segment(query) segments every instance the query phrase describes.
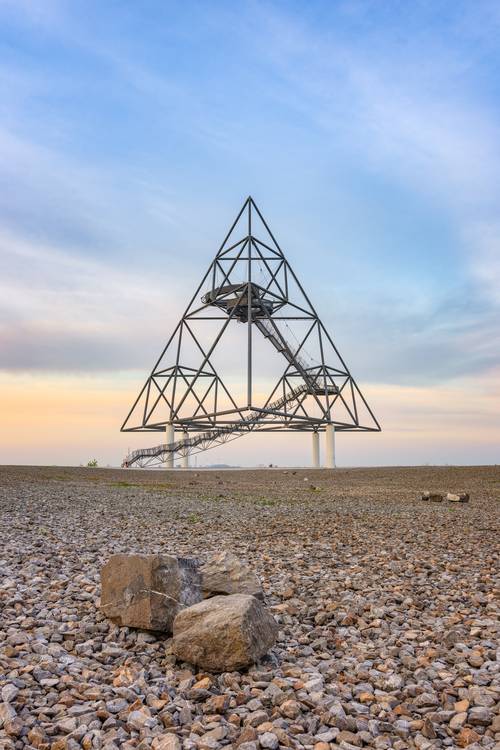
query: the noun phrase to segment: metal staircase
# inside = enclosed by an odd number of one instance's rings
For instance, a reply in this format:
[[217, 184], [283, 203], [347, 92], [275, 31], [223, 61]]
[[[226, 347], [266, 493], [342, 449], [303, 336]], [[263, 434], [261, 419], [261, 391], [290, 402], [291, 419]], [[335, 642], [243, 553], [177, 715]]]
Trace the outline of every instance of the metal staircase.
[[[247, 417], [230, 425], [224, 426], [200, 433], [193, 436], [170, 443], [148, 448], [142, 448], [131, 452], [123, 461], [122, 467], [127, 468], [135, 464], [143, 467], [155, 459], [161, 461], [170, 453], [190, 453], [197, 447], [201, 451], [206, 450], [216, 444], [221, 444], [237, 437], [242, 436], [253, 429], [258, 428], [259, 422], [263, 422], [267, 415], [259, 411], [253, 411]], [[310, 389], [310, 385], [305, 383], [266, 406], [269, 410], [278, 411], [298, 398]]]
[[307, 370], [311, 365], [311, 363], [306, 362], [301, 355], [293, 355], [291, 347], [281, 334], [278, 336], [276, 331], [267, 319], [257, 318], [253, 322], [266, 339], [286, 358], [289, 363], [297, 366], [305, 372], [307, 378]]

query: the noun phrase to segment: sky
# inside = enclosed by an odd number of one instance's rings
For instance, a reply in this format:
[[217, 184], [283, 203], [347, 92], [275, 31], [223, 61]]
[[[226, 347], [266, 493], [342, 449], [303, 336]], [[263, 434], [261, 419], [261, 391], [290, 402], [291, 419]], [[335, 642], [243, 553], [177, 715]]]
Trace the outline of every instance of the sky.
[[[498, 463], [500, 443], [500, 8], [496, 1], [384, 0], [204, 2], [0, 0], [0, 463], [77, 465], [95, 457], [101, 465], [119, 465], [127, 449], [160, 442], [158, 436], [120, 434], [121, 424], [247, 194], [255, 199], [381, 424], [382, 433], [337, 435], [339, 465], [479, 464]], [[253, 435], [199, 456], [198, 463], [309, 464], [309, 436]]]

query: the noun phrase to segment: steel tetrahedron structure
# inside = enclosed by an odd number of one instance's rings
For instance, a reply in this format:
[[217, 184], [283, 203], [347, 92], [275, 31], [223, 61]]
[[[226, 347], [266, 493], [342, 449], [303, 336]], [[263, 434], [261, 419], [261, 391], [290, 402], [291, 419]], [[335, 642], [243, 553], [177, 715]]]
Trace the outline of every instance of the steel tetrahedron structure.
[[[185, 456], [255, 431], [275, 432], [288, 431], [323, 432], [330, 425], [337, 431], [380, 431], [380, 426], [326, 329], [253, 199], [248, 196], [120, 429], [125, 432], [164, 432], [168, 440], [155, 447], [135, 450], [125, 458], [123, 466], [153, 466], [176, 454]], [[174, 429], [183, 433], [174, 441]]]

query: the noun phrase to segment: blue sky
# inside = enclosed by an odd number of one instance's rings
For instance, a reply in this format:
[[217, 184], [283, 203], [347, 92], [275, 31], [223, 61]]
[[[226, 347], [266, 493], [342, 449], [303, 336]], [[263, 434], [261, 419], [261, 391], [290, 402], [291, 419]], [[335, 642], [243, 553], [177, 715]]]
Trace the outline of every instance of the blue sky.
[[[471, 454], [470, 433], [478, 439], [474, 462], [497, 460], [498, 436], [490, 422], [498, 414], [500, 259], [500, 6], [495, 2], [42, 2], [42, 0], [0, 0], [0, 349], [4, 393], [30, 390], [26, 383], [43, 382], [49, 390], [66, 388], [84, 403], [88, 388], [130, 389], [132, 395], [148, 371], [231, 221], [247, 194], [254, 196], [362, 387], [366, 388], [387, 435], [363, 440], [362, 462], [464, 461]], [[396, 434], [413, 420], [406, 409], [428, 412], [429, 456], [417, 452], [411, 437], [402, 449]], [[430, 425], [464, 414], [454, 431], [462, 434], [446, 450]], [[116, 462], [120, 449], [111, 443], [121, 402], [110, 410], [102, 460]], [[56, 447], [69, 463], [92, 445]], [[7, 460], [23, 460], [22, 441], [8, 448]], [[443, 418], [441, 391], [457, 393]], [[128, 411], [129, 390], [122, 391], [123, 411]], [[471, 393], [486, 399], [472, 408]], [[357, 448], [345, 460], [355, 462]]]

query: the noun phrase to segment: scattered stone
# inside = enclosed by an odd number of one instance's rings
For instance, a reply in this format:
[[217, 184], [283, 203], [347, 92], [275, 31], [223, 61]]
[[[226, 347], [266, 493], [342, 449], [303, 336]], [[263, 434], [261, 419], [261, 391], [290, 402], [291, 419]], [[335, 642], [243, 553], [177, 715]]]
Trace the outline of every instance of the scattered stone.
[[182, 746], [180, 741], [178, 737], [174, 734], [166, 734], [159, 737], [155, 737], [152, 742], [151, 746], [152, 750], [181, 750]]
[[432, 493], [428, 491], [427, 491], [422, 494], [421, 498], [423, 501], [438, 502], [442, 502], [444, 498], [442, 494], [434, 493]]
[[416, 697], [413, 702], [414, 706], [419, 708], [426, 707], [433, 707], [439, 705], [439, 700], [437, 695], [426, 692], [423, 692]]
[[201, 567], [203, 597], [207, 598], [224, 594], [246, 594], [263, 599], [263, 591], [260, 581], [252, 569], [232, 553], [228, 551], [224, 551], [211, 556]]
[[14, 720], [17, 715], [16, 711], [14, 707], [8, 703], [0, 704], [0, 729], [5, 725]]
[[460, 712], [454, 715], [450, 720], [449, 725], [452, 730], [457, 731], [466, 723], [467, 719], [467, 714], [464, 710], [464, 712]]
[[469, 710], [468, 715], [468, 723], [474, 726], [487, 726], [491, 723], [493, 716], [491, 709], [481, 706], [474, 706]]
[[274, 733], [266, 731], [259, 736], [259, 742], [261, 747], [270, 750], [276, 750], [279, 746], [279, 742], [278, 737]]
[[278, 629], [273, 617], [255, 597], [241, 594], [235, 594], [224, 596], [217, 596], [203, 601], [179, 612], [174, 620], [172, 650], [178, 659], [215, 672], [232, 671], [249, 666], [259, 660], [275, 643]]
[[472, 728], [464, 727], [460, 731], [455, 740], [459, 747], [467, 747], [477, 742], [481, 739], [480, 735], [474, 730]]
[[17, 697], [19, 693], [19, 689], [14, 685], [12, 683], [8, 683], [2, 688], [1, 693], [2, 700], [6, 703], [10, 703], [14, 701]]
[[117, 554], [111, 557], [101, 570], [101, 608], [104, 614], [119, 625], [150, 630], [171, 632], [174, 618], [179, 611], [201, 600], [201, 576], [195, 559], [163, 555]]
[[[0, 504], [3, 525], [0, 561], [0, 749], [13, 750], [271, 750], [277, 737], [279, 750], [371, 749], [382, 750], [493, 750], [500, 744], [499, 687], [499, 600], [496, 580], [499, 467], [468, 467], [337, 470], [334, 483], [328, 472], [316, 471], [312, 481], [322, 492], [312, 492], [302, 480], [310, 471], [225, 471], [223, 499], [214, 472], [152, 472], [33, 467], [0, 467]], [[219, 673], [177, 662], [171, 640], [163, 633], [118, 626], [99, 610], [101, 565], [113, 555], [133, 551], [162, 555], [199, 556], [203, 561], [228, 548], [258, 575], [280, 632], [275, 647], [252, 669]], [[442, 506], [438, 514], [432, 503], [407, 503], [420, 487], [467, 487], [474, 500], [459, 517]]]
[[461, 493], [457, 494], [447, 493], [446, 498], [449, 502], [451, 502], [464, 503], [469, 502], [470, 497], [469, 494], [465, 493]]
[[235, 742], [235, 746], [238, 747], [246, 743], [250, 743], [256, 741], [258, 736], [257, 731], [253, 726], [247, 724], [242, 730], [239, 736]]
[[288, 700], [281, 704], [280, 708], [280, 712], [285, 716], [291, 719], [296, 719], [300, 715], [301, 711], [300, 706], [298, 702], [294, 700]]

